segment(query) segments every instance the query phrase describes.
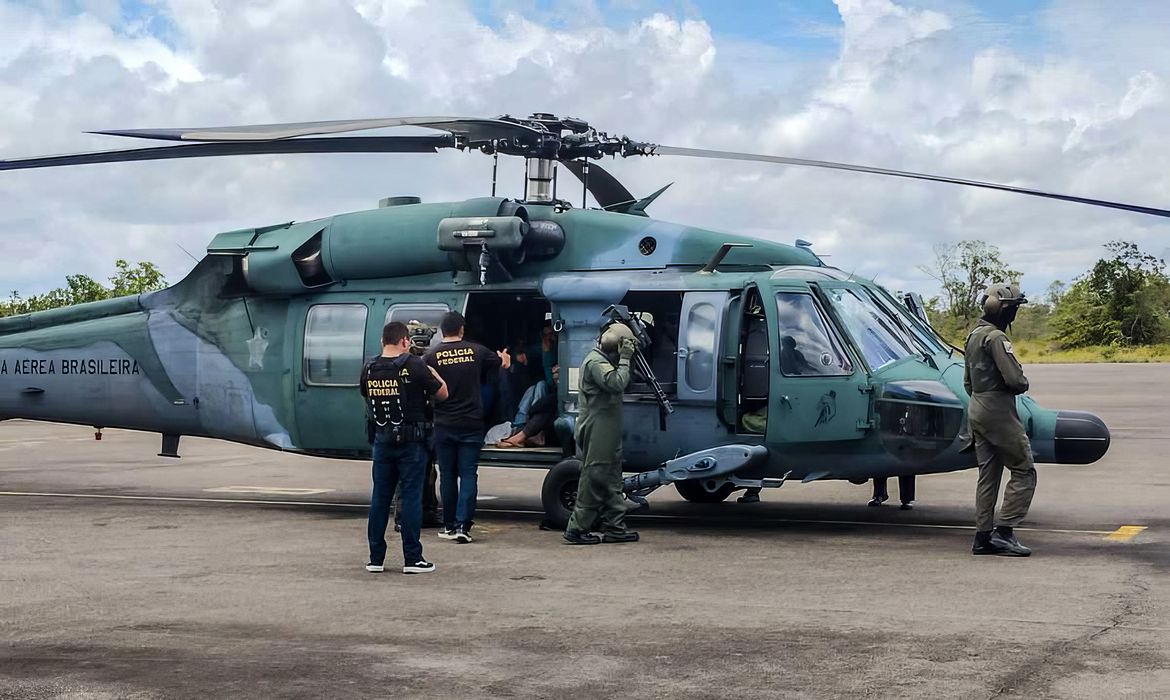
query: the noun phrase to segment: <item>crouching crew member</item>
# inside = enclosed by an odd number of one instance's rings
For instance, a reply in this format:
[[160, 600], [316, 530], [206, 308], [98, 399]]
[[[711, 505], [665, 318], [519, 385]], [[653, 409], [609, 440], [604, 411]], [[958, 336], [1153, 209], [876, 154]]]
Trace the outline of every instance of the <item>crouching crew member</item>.
[[403, 573], [429, 573], [435, 566], [424, 559], [420, 539], [422, 499], [421, 491], [427, 462], [427, 442], [426, 405], [429, 396], [442, 402], [449, 393], [444, 382], [422, 359], [410, 353], [407, 326], [400, 322], [391, 322], [384, 327], [382, 335], [382, 354], [369, 361], [362, 370], [360, 382], [361, 393], [366, 400], [369, 436], [373, 453], [372, 481], [373, 485], [368, 521], [368, 536], [370, 555], [367, 571], [378, 573], [383, 571], [387, 545], [385, 538], [391, 503], [397, 487], [401, 488], [401, 536], [404, 559]]
[[[977, 521], [972, 553], [1013, 556], [1028, 556], [1032, 551], [1017, 541], [1013, 530], [1026, 516], [1034, 494], [1037, 478], [1029, 440], [1017, 412], [1017, 395], [1027, 392], [1029, 385], [1005, 332], [1015, 318], [1019, 306], [1027, 301], [1016, 285], [997, 284], [987, 288], [982, 297], [983, 317], [966, 339], [964, 385], [971, 397], [968, 411], [970, 428], [978, 463], [978, 480], [976, 502]], [[1004, 467], [1011, 473], [997, 525], [995, 518], [995, 507]]]
[[[583, 455], [576, 505], [563, 536], [567, 544], [595, 544], [601, 542], [637, 542], [639, 534], [625, 527], [626, 505], [623, 498], [622, 457], [622, 396], [630, 381], [630, 361], [638, 344], [631, 330], [622, 323], [612, 323], [603, 330], [598, 346], [587, 354], [580, 369], [579, 409], [574, 437]], [[600, 537], [592, 533], [596, 528], [602, 532]]]

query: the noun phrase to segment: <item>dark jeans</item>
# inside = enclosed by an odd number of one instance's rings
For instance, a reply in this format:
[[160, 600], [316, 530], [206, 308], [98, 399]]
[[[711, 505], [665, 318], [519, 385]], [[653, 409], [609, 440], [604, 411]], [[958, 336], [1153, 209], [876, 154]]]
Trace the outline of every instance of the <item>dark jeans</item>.
[[[427, 451], [427, 459], [425, 467], [425, 479], [421, 488], [422, 498], [423, 519], [424, 525], [428, 523], [432, 526], [438, 521], [439, 500], [437, 494], [437, 468], [434, 461], [432, 448], [428, 444]], [[401, 507], [401, 484], [393, 500], [394, 519], [395, 525], [400, 525], [402, 512]]]
[[[913, 502], [915, 499], [915, 475], [898, 476], [900, 502], [904, 504]], [[889, 498], [887, 487], [888, 477], [878, 477], [873, 479], [873, 494], [874, 498], [883, 497], [885, 500]]]
[[444, 526], [449, 529], [460, 527], [469, 529], [472, 525], [476, 507], [478, 458], [483, 445], [484, 434], [482, 430], [462, 430], [436, 425], [434, 430], [435, 450], [440, 476], [440, 493], [442, 502]]
[[405, 563], [414, 564], [422, 559], [422, 547], [420, 541], [421, 519], [421, 489], [424, 476], [427, 455], [424, 443], [410, 443], [396, 445], [374, 442], [373, 449], [372, 481], [373, 485], [368, 523], [368, 538], [370, 550], [370, 562], [377, 564], [384, 563], [387, 547], [385, 535], [390, 515], [390, 506], [397, 487], [401, 487], [402, 500], [401, 523], [401, 538]]

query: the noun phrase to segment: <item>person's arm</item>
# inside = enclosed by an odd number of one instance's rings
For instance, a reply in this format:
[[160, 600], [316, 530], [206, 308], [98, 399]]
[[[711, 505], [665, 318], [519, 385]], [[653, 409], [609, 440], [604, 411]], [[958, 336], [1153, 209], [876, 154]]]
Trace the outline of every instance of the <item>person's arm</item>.
[[1010, 341], [1002, 334], [997, 334], [989, 339], [988, 345], [997, 366], [1009, 390], [1014, 394], [1018, 395], [1027, 392], [1029, 388], [1029, 384], [1020, 364], [1014, 355]]
[[589, 364], [589, 370], [592, 380], [606, 392], [619, 394], [624, 392], [630, 381], [630, 359], [633, 353], [634, 343], [633, 339], [623, 339], [619, 354], [619, 362], [616, 367], [609, 363], [593, 362]]
[[362, 368], [359, 379], [359, 384], [360, 392], [363, 398], [368, 398], [367, 383], [369, 368], [369, 363], [366, 363]]
[[447, 399], [449, 395], [447, 384], [434, 368], [429, 366], [424, 363], [423, 365], [427, 372], [424, 379], [424, 388], [427, 394], [432, 396], [436, 401], [443, 401]]
[[540, 346], [541, 344], [541, 351], [543, 371], [545, 380], [550, 387], [553, 385], [552, 368], [557, 362], [555, 346], [553, 342], [553, 337], [550, 330], [549, 334], [542, 331]]
[[485, 381], [493, 372], [497, 372], [504, 366], [503, 355], [478, 344], [474, 344], [475, 353], [481, 364], [481, 382]]
[[557, 364], [556, 352], [551, 349], [544, 349], [542, 353], [543, 372], [545, 380], [549, 387], [553, 387], [552, 367]]
[[964, 375], [963, 382], [964, 388], [969, 397], [973, 394], [972, 383], [970, 373], [970, 360], [964, 360]]

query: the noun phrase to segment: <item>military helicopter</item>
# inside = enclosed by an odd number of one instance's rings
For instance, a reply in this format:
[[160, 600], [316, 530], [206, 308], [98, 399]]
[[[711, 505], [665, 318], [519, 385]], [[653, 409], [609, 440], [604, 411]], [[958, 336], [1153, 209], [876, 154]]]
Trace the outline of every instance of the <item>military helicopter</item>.
[[[491, 196], [450, 203], [423, 203], [412, 197], [387, 197], [377, 209], [219, 233], [188, 276], [166, 290], [0, 319], [0, 416], [108, 427], [160, 432], [162, 456], [177, 457], [180, 436], [199, 436], [324, 457], [362, 459], [370, 457], [357, 381], [364, 359], [378, 353], [381, 326], [395, 319], [433, 327], [447, 310], [461, 310], [468, 319], [468, 337], [498, 348], [539, 334], [546, 322], [555, 334], [562, 447], [482, 450], [483, 466], [548, 469], [541, 494], [548, 521], [562, 527], [573, 507], [579, 470], [571, 434], [580, 364], [605, 322], [627, 322], [641, 338], [636, 376], [625, 398], [625, 492], [635, 502], [668, 483], [691, 502], [721, 502], [736, 490], [837, 478], [862, 483], [875, 477], [948, 472], [975, 467], [974, 455], [965, 452], [966, 406], [961, 355], [930, 327], [917, 294], [897, 294], [825, 264], [803, 240], [792, 245], [654, 220], [645, 211], [663, 190], [638, 199], [595, 161], [604, 156], [713, 158], [833, 169], [963, 185], [1164, 216], [1170, 211], [978, 181], [824, 161], [666, 146], [609, 135], [581, 120], [538, 113], [526, 118], [417, 117], [206, 128], [101, 131], [97, 133], [182, 144], [0, 161], [0, 170], [226, 155], [316, 153], [431, 153], [444, 148], [526, 158], [524, 198], [497, 197], [494, 167]], [[1038, 463], [1089, 464], [1103, 457], [1110, 444], [1109, 428], [1092, 413], [1044, 409], [1025, 394], [1017, 402]], [[561, 167], [576, 177], [601, 208], [576, 207], [558, 197], [557, 172]], [[346, 131], [418, 126], [442, 133], [422, 136], [335, 136]]]

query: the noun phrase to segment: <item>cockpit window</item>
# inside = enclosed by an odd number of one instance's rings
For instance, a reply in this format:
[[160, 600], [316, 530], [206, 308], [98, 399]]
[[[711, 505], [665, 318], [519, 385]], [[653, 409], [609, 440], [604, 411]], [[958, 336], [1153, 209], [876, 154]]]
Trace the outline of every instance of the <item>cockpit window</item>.
[[916, 341], [921, 349], [930, 354], [947, 351], [945, 347], [938, 341], [934, 332], [919, 319], [912, 314], [906, 306], [897, 302], [884, 290], [877, 292], [873, 290], [868, 290], [871, 297], [875, 299], [883, 310], [894, 319], [903, 330], [909, 332], [912, 339]]
[[890, 317], [867, 294], [852, 289], [826, 288], [825, 292], [843, 320], [871, 369], [876, 370], [894, 361], [917, 354], [914, 349], [914, 343]]
[[804, 293], [778, 293], [777, 297], [778, 311], [778, 325], [780, 344], [779, 363], [782, 374], [789, 376], [840, 376], [852, 374], [852, 365], [829, 333], [827, 325], [812, 296]]

